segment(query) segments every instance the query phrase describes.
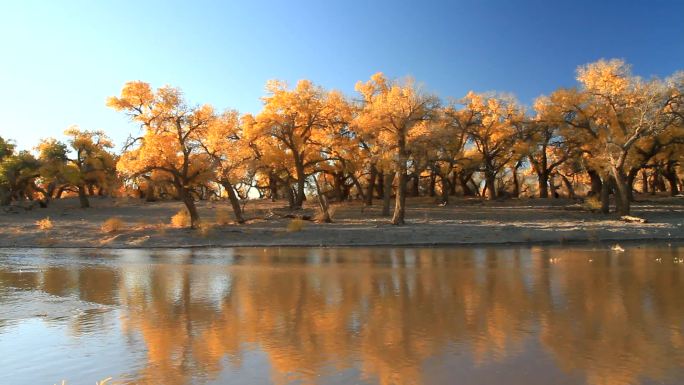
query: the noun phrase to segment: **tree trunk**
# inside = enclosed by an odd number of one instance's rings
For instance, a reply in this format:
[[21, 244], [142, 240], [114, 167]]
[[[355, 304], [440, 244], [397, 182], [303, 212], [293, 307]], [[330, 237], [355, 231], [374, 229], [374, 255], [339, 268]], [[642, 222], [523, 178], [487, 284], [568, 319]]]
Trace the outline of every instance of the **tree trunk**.
[[494, 174], [490, 172], [486, 172], [485, 175], [485, 186], [487, 198], [489, 200], [493, 200], [497, 198], [495, 183], [496, 185], [496, 179], [495, 174]]
[[226, 191], [232, 208], [234, 213], [235, 219], [238, 224], [242, 224], [245, 223], [245, 218], [244, 220], [242, 209], [240, 205], [239, 199], [231, 183], [227, 181], [222, 181], [222, 185]]
[[377, 169], [374, 164], [371, 164], [370, 168], [370, 172], [366, 195], [365, 198], [365, 204], [368, 206], [372, 206], [375, 185], [377, 174]]
[[[453, 172], [452, 172], [449, 195], [455, 196], [456, 194], [456, 187], [461, 177], [459, 173]], [[466, 191], [464, 189], [463, 191], [463, 195], [466, 195]], [[466, 189], [468, 189], [467, 185], [466, 184]]]
[[278, 199], [279, 199], [278, 190], [278, 180], [277, 178], [272, 171], [270, 172], [269, 173], [269, 188], [271, 197], [271, 201], [274, 202]]
[[642, 193], [646, 194], [649, 192], [648, 181], [648, 177], [646, 169], [642, 169], [641, 173], [642, 175]]
[[519, 181], [517, 171], [518, 167], [517, 165], [513, 167], [511, 167], [511, 168], [513, 183], [513, 188], [512, 195], [514, 198], [518, 198], [520, 194], [520, 183]]
[[571, 182], [565, 175], [561, 174], [558, 175], [560, 175], [565, 186], [568, 192], [568, 198], [573, 199], [575, 199], [575, 192]]
[[596, 195], [600, 195], [602, 191], [602, 187], [603, 185], [600, 175], [594, 170], [589, 169], [587, 172], [591, 182], [591, 189], [588, 194], [588, 196]]
[[285, 187], [285, 193], [288, 201], [288, 205], [290, 209], [294, 209], [295, 207], [295, 198], [293, 190], [291, 186], [287, 185]]
[[630, 188], [628, 184], [626, 176], [622, 172], [618, 170], [614, 167], [612, 167], [612, 172], [615, 184], [616, 190], [616, 212], [621, 216], [626, 215], [630, 215], [630, 202], [628, 189]]
[[144, 196], [145, 194], [145, 201], [148, 202], [152, 202], [156, 201], [156, 199], [154, 185], [151, 180], [148, 179], [147, 183], [147, 187]]
[[295, 165], [297, 177], [297, 183], [296, 187], [297, 187], [295, 199], [295, 203], [294, 208], [298, 209], [302, 208], [303, 203], [305, 199], [305, 188], [306, 176], [304, 170], [304, 165], [298, 160], [296, 160]]
[[[352, 173], [350, 174], [349, 174], [351, 179], [352, 179], [354, 186], [356, 186], [358, 192], [357, 195], [357, 199], [359, 196], [364, 203], [366, 201], [366, 197], [364, 191], [364, 190], [357, 177]], [[350, 194], [348, 191], [346, 194], [348, 198]]]
[[633, 189], [634, 183], [639, 171], [638, 167], [637, 169], [631, 169], [628, 175], [627, 174], [626, 182], [628, 187], [627, 192], [629, 201], [632, 202], [634, 201]]
[[419, 192], [419, 177], [418, 173], [416, 173], [411, 176], [411, 196], [413, 197], [417, 197], [420, 195]]
[[557, 187], [555, 183], [555, 174], [550, 174], [549, 177], [549, 182], [551, 198], [559, 198], [559, 196], [557, 192]]
[[77, 186], [80, 205], [81, 208], [89, 208], [90, 206], [89, 201], [87, 195], [86, 186], [82, 184], [80, 184]]
[[400, 134], [397, 145], [398, 144], [397, 181], [397, 189], [394, 214], [391, 223], [394, 225], [403, 225], [405, 222], [405, 205], [407, 190], [407, 163], [408, 157], [406, 151], [406, 139], [405, 134]]
[[430, 197], [434, 197], [435, 195], [436, 175], [436, 174], [433, 169], [430, 174], [430, 177], [428, 189], [428, 194]]
[[383, 201], [382, 216], [390, 216], [390, 204], [392, 189], [393, 174], [390, 172], [385, 172], [382, 185], [383, 185]]
[[468, 186], [468, 183], [470, 179], [470, 176], [467, 177], [461, 174], [458, 179], [464, 196], [474, 196], [475, 194], [472, 189]]
[[679, 194], [678, 184], [678, 180], [676, 171], [672, 162], [668, 162], [667, 166], [663, 175], [668, 182], [670, 186], [670, 195], [675, 196]]
[[405, 163], [399, 164], [399, 169], [397, 172], [398, 185], [395, 202], [395, 207], [394, 214], [392, 220], [392, 224], [397, 225], [403, 225], [405, 222], [405, 205], [407, 189], [406, 182], [407, 177], [406, 172], [406, 168]]
[[548, 198], [548, 192], [549, 174], [547, 170], [543, 170], [537, 173], [538, 179], [539, 194], [539, 198]]
[[441, 203], [444, 205], [448, 205], [450, 186], [450, 182], [448, 177], [442, 177], [441, 180]]
[[381, 198], [385, 197], [384, 196], [384, 187], [386, 178], [385, 175], [384, 171], [378, 173], [378, 177], [377, 179], [378, 183], [376, 184], [377, 196]]
[[600, 192], [601, 209], [600, 210], [602, 214], [609, 214], [610, 193], [612, 186], [610, 179], [605, 179], [602, 184]]
[[329, 207], [327, 199], [324, 194], [321, 193], [320, 187], [317, 179], [314, 174], [313, 178], [316, 189], [317, 195], [318, 200], [320, 209], [323, 215], [322, 221], [325, 223], [333, 223], [329, 212]]

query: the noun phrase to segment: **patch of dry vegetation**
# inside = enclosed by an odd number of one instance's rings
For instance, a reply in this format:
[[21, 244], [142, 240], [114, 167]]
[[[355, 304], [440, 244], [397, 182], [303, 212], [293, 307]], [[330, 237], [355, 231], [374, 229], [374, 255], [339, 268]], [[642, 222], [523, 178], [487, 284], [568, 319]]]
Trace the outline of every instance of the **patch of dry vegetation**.
[[596, 197], [589, 197], [585, 199], [584, 204], [585, 209], [586, 209], [593, 212], [599, 211], [601, 208], [601, 204], [600, 200]]
[[113, 217], [106, 220], [101, 226], [101, 231], [104, 233], [113, 233], [121, 231], [125, 228], [125, 224], [121, 218], [117, 217]]
[[50, 230], [54, 227], [53, 223], [49, 217], [46, 217], [35, 222], [36, 226], [41, 230], [46, 231]]
[[294, 219], [293, 219], [287, 224], [286, 231], [290, 233], [297, 232], [301, 231], [305, 226], [305, 222], [302, 219], [296, 218]]
[[190, 216], [186, 209], [182, 209], [176, 213], [171, 219], [171, 226], [176, 228], [180, 228], [189, 227], [191, 224]]

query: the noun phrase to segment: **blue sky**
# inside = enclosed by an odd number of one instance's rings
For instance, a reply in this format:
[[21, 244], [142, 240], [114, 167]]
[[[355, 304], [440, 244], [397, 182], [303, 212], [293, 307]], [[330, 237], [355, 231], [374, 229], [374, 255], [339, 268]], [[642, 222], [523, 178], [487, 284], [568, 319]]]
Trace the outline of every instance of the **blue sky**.
[[182, 88], [191, 104], [210, 103], [220, 109], [233, 107], [243, 112], [258, 112], [267, 79], [282, 79], [292, 84], [305, 77], [320, 85], [353, 95], [354, 84], [380, 70], [393, 77], [412, 76], [445, 99], [462, 97], [468, 90], [513, 92], [524, 104], [560, 86], [573, 86], [576, 66], [602, 58], [623, 58], [633, 65], [634, 72], [643, 76], [665, 76], [684, 68], [684, 1], [450, 1], [267, 1], [217, 2], [187, 1], [7, 1], [0, 4], [0, 113], [0, 136], [12, 138], [23, 148], [32, 148], [42, 137], [60, 137], [63, 130], [74, 123], [85, 129], [103, 129], [120, 145], [128, 134], [139, 129], [124, 116], [104, 106], [107, 96], [116, 95], [127, 80], [144, 80], [156, 87], [167, 84]]

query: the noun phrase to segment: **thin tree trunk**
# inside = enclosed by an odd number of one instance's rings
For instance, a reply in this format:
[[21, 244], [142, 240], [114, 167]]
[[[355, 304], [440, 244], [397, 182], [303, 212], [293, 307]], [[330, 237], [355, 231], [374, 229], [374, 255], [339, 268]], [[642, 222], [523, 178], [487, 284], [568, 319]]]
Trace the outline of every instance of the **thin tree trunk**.
[[405, 167], [405, 165], [400, 165], [397, 173], [398, 185], [396, 197], [395, 202], [395, 207], [394, 214], [392, 220], [392, 224], [397, 225], [403, 225], [405, 222], [405, 205], [407, 189], [406, 182], [407, 177]]
[[550, 189], [549, 191], [551, 195], [551, 198], [555, 198], [554, 199], [559, 197], [557, 192], [557, 188], [555, 182], [555, 174], [550, 174], [549, 177], [549, 183]]
[[370, 172], [368, 184], [365, 197], [365, 204], [368, 206], [372, 206], [376, 179], [377, 175], [377, 169], [374, 164], [371, 164], [370, 168]]
[[428, 189], [428, 194], [430, 197], [434, 197], [435, 195], [436, 175], [436, 174], [433, 169], [430, 174], [430, 177]]
[[627, 192], [629, 201], [632, 202], [634, 201], [633, 189], [634, 183], [639, 171], [639, 169], [631, 169], [628, 175], [627, 176], [626, 182], [628, 187]]
[[575, 192], [571, 182], [565, 175], [561, 174], [560, 175], [562, 179], [562, 180], [565, 185], [568, 192], [568, 198], [573, 199], [575, 199]]
[[442, 177], [441, 180], [441, 200], [443, 205], [447, 205], [449, 202], [449, 198], [450, 182], [448, 177]]
[[238, 197], [231, 183], [227, 181], [222, 181], [222, 185], [226, 191], [232, 208], [234, 213], [235, 219], [238, 224], [242, 224], [246, 222], [245, 221]]
[[289, 208], [294, 210], [295, 206], [295, 198], [293, 190], [291, 186], [287, 185], [285, 187], [285, 192], [288, 202]]
[[[364, 190], [357, 177], [352, 173], [351, 172], [350, 177], [352, 180], [358, 191], [357, 197], [359, 197], [360, 195], [361, 200], [365, 202], [366, 201], [366, 197], [364, 191]], [[349, 193], [346, 194], [349, 195]]]
[[318, 180], [314, 174], [313, 178], [316, 189], [319, 206], [323, 215], [323, 223], [333, 223], [329, 212], [329, 207], [327, 199], [323, 193], [322, 195]]

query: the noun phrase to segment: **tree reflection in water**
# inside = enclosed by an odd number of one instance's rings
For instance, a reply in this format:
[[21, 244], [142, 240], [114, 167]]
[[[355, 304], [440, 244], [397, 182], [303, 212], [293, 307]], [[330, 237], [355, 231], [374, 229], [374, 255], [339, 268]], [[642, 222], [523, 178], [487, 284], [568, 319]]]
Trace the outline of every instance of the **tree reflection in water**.
[[[279, 385], [299, 379], [302, 383], [324, 383], [326, 377], [345, 370], [351, 381], [383, 384], [417, 384], [431, 381], [424, 364], [433, 357], [442, 357], [442, 365], [450, 366], [450, 360], [466, 360], [475, 366], [489, 365], [519, 356], [536, 342], [565, 375], [578, 375], [591, 385], [636, 384], [643, 380], [666, 379], [684, 367], [684, 266], [673, 261], [683, 254], [684, 248], [631, 248], [622, 254], [586, 249], [536, 248], [488, 249], [365, 249], [253, 249], [156, 252], [125, 251], [92, 259], [89, 255], [23, 272], [13, 265], [0, 267], [0, 307], [6, 290], [38, 290], [58, 297], [74, 296], [83, 301], [121, 308], [119, 322], [129, 343], [145, 343], [147, 361], [131, 368], [120, 368], [139, 384], [181, 384], [214, 379], [244, 364], [246, 352], [261, 351], [268, 358], [271, 381]], [[88, 312], [69, 319], [71, 334], [80, 335], [91, 329], [107, 327], [108, 312]], [[510, 384], [504, 371], [498, 379]]]

